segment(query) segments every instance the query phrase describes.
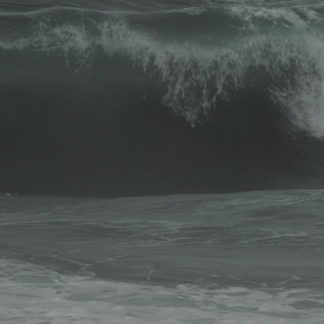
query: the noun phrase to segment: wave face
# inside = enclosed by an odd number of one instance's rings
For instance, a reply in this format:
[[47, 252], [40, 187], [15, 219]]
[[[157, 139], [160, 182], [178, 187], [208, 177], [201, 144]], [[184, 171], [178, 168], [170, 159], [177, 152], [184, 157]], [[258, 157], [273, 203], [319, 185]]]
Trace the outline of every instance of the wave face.
[[69, 1], [0, 1], [0, 57], [1, 61], [0, 98], [1, 191], [103, 194], [128, 194], [217, 191], [287, 187], [321, 186], [323, 181], [324, 92], [324, 5], [319, 1], [247, 1], [243, 4], [238, 1], [135, 1]]

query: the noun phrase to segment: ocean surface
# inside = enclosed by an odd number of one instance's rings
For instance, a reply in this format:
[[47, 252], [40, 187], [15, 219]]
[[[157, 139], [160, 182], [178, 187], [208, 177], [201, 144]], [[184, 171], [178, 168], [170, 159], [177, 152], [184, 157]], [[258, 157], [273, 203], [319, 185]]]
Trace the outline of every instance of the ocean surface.
[[64, 198], [4, 196], [0, 198], [0, 323], [27, 324], [98, 324], [261, 324], [322, 324], [324, 316], [324, 191], [313, 190], [297, 191], [271, 191], [210, 195], [177, 195], [158, 197], [122, 198]]
[[324, 324], [324, 2], [308, 0], [222, 0], [0, 0], [0, 324], [315, 324]]

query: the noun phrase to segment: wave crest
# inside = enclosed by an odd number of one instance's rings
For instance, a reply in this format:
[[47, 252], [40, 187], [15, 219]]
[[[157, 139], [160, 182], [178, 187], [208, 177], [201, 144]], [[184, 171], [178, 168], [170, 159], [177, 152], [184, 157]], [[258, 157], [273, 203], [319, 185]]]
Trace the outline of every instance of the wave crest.
[[324, 106], [324, 87], [323, 83], [324, 73], [324, 41], [315, 33], [303, 32], [287, 34], [278, 33], [266, 34], [253, 33], [239, 39], [229, 39], [226, 43], [222, 42], [206, 46], [193, 41], [178, 42], [162, 39], [159, 35], [129, 26], [125, 19], [117, 15], [100, 15], [99, 21], [93, 17], [81, 17], [75, 23], [56, 22], [48, 18], [35, 22], [35, 17], [29, 34], [0, 39], [1, 50], [32, 51], [63, 56], [67, 65], [73, 70], [78, 71], [83, 68], [90, 68], [98, 55], [104, 55], [108, 58], [122, 56], [131, 61], [133, 67], [159, 85], [163, 92], [162, 101], [194, 126], [207, 120], [210, 112], [227, 102], [238, 93], [248, 89], [262, 90], [272, 101], [282, 106], [282, 111], [288, 115], [292, 125], [318, 137], [324, 137]]

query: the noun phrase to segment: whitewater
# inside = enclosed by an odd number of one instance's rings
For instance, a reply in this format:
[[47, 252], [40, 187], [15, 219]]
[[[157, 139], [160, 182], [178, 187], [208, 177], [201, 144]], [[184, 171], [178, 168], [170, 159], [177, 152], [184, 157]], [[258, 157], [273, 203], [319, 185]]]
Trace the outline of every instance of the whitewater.
[[26, 324], [261, 324], [323, 324], [324, 313], [324, 6], [322, 1], [204, 0], [141, 0], [137, 1], [109, 0], [0, 0], [0, 323]]
[[323, 252], [324, 248], [323, 217], [324, 191], [297, 191], [283, 192], [277, 191], [214, 195], [178, 195], [172, 196], [110, 199], [30, 197], [1, 197], [0, 218], [1, 273], [0, 282], [0, 323], [222, 323], [250, 323], [322, 324], [324, 312], [324, 299]]

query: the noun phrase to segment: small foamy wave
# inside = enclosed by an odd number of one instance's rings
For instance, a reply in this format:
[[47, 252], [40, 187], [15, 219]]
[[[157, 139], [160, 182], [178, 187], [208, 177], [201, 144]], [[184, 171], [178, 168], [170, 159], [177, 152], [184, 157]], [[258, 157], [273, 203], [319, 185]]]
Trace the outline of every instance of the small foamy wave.
[[79, 275], [64, 275], [43, 267], [11, 260], [1, 259], [0, 264], [1, 275], [0, 280], [0, 295], [1, 299], [0, 314], [0, 322], [31, 323], [39, 322], [54, 323], [108, 323], [106, 322], [140, 324], [151, 323], [171, 323], [175, 324], [190, 323], [250, 324], [254, 323], [279, 324], [320, 324], [323, 317], [323, 292], [319, 290], [297, 289], [253, 289], [237, 287], [215, 287], [208, 289], [197, 286], [180, 284], [175, 287], [154, 286], [147, 284], [140, 284], [106, 281]]

